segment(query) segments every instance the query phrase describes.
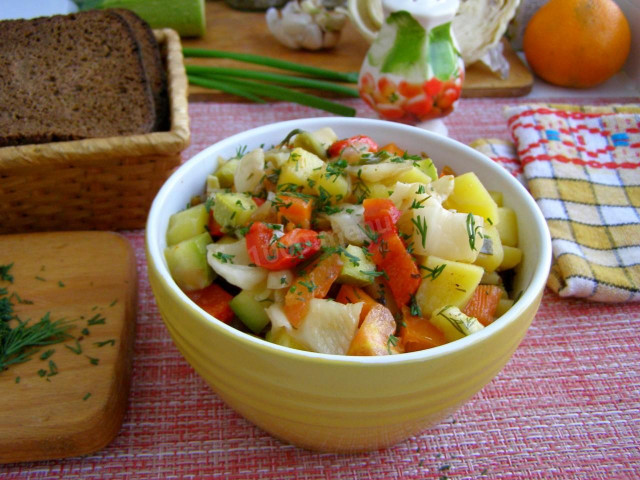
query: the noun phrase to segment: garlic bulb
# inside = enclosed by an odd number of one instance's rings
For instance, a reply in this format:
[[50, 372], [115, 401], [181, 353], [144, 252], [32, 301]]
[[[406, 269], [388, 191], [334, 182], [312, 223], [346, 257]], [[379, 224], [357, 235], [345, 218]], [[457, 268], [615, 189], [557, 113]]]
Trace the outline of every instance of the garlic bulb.
[[322, 0], [292, 0], [281, 10], [272, 7], [267, 10], [266, 17], [268, 28], [279, 42], [292, 49], [316, 50], [333, 47], [338, 43], [341, 31], [347, 20], [346, 10], [340, 6], [334, 8], [326, 5]]

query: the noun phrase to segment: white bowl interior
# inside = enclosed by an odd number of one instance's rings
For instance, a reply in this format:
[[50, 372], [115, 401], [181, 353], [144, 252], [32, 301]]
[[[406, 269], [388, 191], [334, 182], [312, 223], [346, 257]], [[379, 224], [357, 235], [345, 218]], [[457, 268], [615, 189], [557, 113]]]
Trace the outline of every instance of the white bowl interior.
[[[151, 260], [162, 276], [185, 302], [191, 302], [171, 278], [163, 253], [166, 244], [165, 235], [170, 215], [184, 209], [192, 196], [203, 192], [206, 176], [214, 171], [220, 158], [234, 156], [238, 148], [246, 146], [248, 150], [261, 146], [269, 147], [281, 141], [294, 128], [311, 131], [328, 126], [332, 127], [340, 139], [359, 134], [365, 134], [371, 137], [381, 146], [392, 141], [413, 154], [425, 152], [432, 158], [439, 170], [446, 164], [458, 174], [473, 170], [488, 189], [501, 191], [504, 196], [504, 204], [517, 211], [520, 245], [524, 253], [523, 260], [516, 278], [515, 291], [523, 291], [518, 300], [506, 314], [483, 330], [465, 338], [433, 349], [388, 357], [343, 357], [295, 351], [296, 355], [307, 355], [324, 357], [330, 361], [338, 360], [370, 363], [415, 360], [426, 356], [442, 354], [451, 349], [463, 348], [470, 342], [478, 341], [503, 325], [514, 320], [530, 304], [545, 285], [551, 261], [551, 247], [547, 224], [533, 199], [523, 186], [507, 171], [479, 152], [454, 140], [414, 127], [380, 120], [336, 117], [321, 117], [283, 122], [261, 127], [229, 137], [205, 149], [186, 162], [172, 174], [159, 191], [151, 207], [147, 222], [146, 241]], [[245, 334], [214, 319], [203, 312], [219, 328], [226, 329], [230, 335], [241, 336], [259, 346], [290, 353], [294, 351], [275, 345]]]

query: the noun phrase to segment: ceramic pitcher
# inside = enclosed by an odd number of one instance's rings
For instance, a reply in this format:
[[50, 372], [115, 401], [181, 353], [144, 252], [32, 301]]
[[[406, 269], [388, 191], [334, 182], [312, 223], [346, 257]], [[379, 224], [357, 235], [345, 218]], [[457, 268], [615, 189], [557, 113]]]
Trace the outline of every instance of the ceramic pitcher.
[[452, 33], [451, 23], [459, 5], [459, 0], [348, 0], [350, 13], [353, 23], [372, 44], [361, 66], [358, 88], [361, 96], [382, 118], [417, 125], [446, 134], [446, 129], [439, 119], [451, 112], [460, 96], [464, 74], [464, 64]]

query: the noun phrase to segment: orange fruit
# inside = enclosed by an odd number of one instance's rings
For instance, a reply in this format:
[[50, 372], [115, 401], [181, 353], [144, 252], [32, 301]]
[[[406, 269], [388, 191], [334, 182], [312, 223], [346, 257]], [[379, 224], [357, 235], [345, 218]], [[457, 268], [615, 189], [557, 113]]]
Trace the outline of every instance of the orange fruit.
[[539, 9], [531, 18], [526, 28], [523, 39], [523, 49], [527, 60], [533, 72], [548, 82], [561, 86], [579, 88], [586, 88], [602, 83], [619, 71], [625, 62], [631, 46], [631, 33], [628, 21], [619, 7], [613, 0], [551, 0]]

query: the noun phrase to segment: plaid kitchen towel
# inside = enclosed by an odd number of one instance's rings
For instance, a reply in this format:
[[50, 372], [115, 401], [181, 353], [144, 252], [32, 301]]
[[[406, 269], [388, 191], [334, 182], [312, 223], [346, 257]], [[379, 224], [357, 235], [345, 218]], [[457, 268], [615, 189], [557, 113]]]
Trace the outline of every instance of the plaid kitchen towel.
[[521, 168], [521, 178], [537, 202], [548, 223], [552, 239], [554, 262], [547, 285], [561, 296], [578, 297], [601, 302], [619, 302], [640, 301], [640, 105], [612, 105], [604, 107], [542, 104], [506, 107], [505, 114], [515, 144], [485, 140], [474, 142], [473, 146], [502, 164], [511, 165], [510, 170], [518, 178], [519, 170], [510, 162], [517, 161]]

